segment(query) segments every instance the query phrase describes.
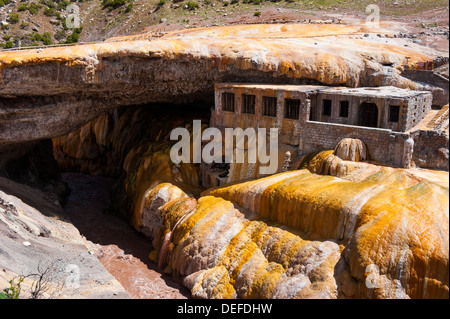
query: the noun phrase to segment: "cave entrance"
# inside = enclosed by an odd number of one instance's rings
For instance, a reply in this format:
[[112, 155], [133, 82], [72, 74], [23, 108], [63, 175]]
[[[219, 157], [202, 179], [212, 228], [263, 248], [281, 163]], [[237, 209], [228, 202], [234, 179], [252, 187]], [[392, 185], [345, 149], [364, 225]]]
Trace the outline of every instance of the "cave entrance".
[[156, 181], [189, 184], [189, 191], [196, 194], [204, 190], [198, 184], [198, 167], [187, 165], [168, 165], [171, 141], [171, 131], [176, 128], [191, 128], [194, 120], [199, 120], [206, 126], [211, 117], [211, 105], [215, 104], [212, 98], [204, 101], [185, 103], [159, 103], [125, 106], [106, 112], [68, 135], [53, 139], [53, 154], [63, 174], [63, 181], [71, 191], [66, 200], [64, 210], [80, 233], [97, 247], [99, 259], [105, 267], [123, 286], [133, 298], [190, 298], [190, 293], [184, 287], [174, 282], [170, 276], [166, 276], [148, 256], [154, 248], [150, 239], [129, 224], [134, 217], [133, 201], [135, 197], [143, 197], [142, 191]]
[[358, 124], [359, 126], [372, 127], [378, 127], [378, 108], [375, 103], [368, 102], [364, 102], [360, 105], [359, 112]]

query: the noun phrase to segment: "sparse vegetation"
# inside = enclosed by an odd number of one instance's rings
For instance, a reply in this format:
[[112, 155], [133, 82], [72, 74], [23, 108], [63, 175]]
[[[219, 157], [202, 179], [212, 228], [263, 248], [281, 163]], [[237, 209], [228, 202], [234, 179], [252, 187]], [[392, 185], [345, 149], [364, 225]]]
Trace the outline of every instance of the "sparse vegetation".
[[0, 0], [0, 8], [12, 2], [12, 0]]
[[51, 0], [39, 0], [39, 3], [45, 5], [49, 8], [51, 8], [55, 9], [57, 5]]
[[19, 15], [18, 13], [16, 14], [10, 14], [9, 16], [9, 20], [11, 24], [14, 24], [19, 22]]
[[[146, 1], [128, 0], [15, 0], [0, 0], [0, 7], [9, 6], [1, 11], [7, 16], [0, 25], [0, 37], [10, 34], [21, 41], [21, 46], [29, 46], [33, 44], [41, 45], [45, 43], [72, 43], [81, 41], [80, 33], [72, 30], [64, 23], [69, 13], [65, 12], [68, 5], [74, 3], [78, 5], [83, 18], [83, 23], [90, 31], [95, 29], [100, 30], [103, 35], [115, 28], [128, 34], [141, 31], [144, 27], [165, 21], [169, 24], [178, 23], [185, 26], [191, 24], [198, 25], [199, 20], [204, 22], [200, 25], [215, 24], [216, 17], [223, 16], [262, 17], [267, 18], [266, 11], [278, 8], [293, 10], [298, 8], [309, 11], [351, 9], [355, 12], [365, 12], [365, 7], [373, 2], [372, 0], [355, 0], [351, 2], [340, 0], [322, 0], [318, 1], [304, 0], [150, 0]], [[377, 2], [385, 15], [407, 14], [439, 7], [449, 6], [444, 0], [437, 0], [416, 2], [414, 6], [406, 6], [404, 2], [400, 0], [398, 5], [394, 5], [389, 1], [381, 1]], [[31, 30], [37, 32], [49, 31], [51, 38], [31, 40]], [[432, 26], [432, 22], [417, 24], [424, 29]], [[216, 24], [222, 24], [227, 18], [219, 18]], [[115, 14], [109, 15], [104, 12], [114, 10]], [[87, 1], [98, 5], [83, 5]], [[0, 41], [1, 46], [12, 45]], [[87, 35], [86, 40], [101, 40], [91, 38]], [[98, 34], [98, 32], [89, 32], [89, 34]], [[318, 15], [314, 11], [311, 15]], [[120, 27], [122, 23], [126, 28]]]
[[4, 48], [8, 49], [9, 48], [13, 48], [14, 46], [13, 42], [11, 41], [7, 41], [4, 46]]
[[48, 45], [53, 43], [51, 39], [51, 37], [50, 33], [47, 32], [42, 35], [36, 32], [35, 32], [31, 35], [30, 40], [35, 42], [39, 41], [43, 43], [44, 45]]
[[34, 3], [30, 3], [28, 6], [26, 3], [22, 3], [24, 4], [19, 5], [18, 10], [20, 12], [28, 11], [33, 15], [37, 13], [42, 7], [42, 5], [40, 4]]
[[23, 275], [18, 277], [18, 281], [16, 284], [15, 281], [16, 278], [14, 278], [9, 281], [10, 285], [9, 287], [3, 289], [3, 292], [0, 292], [0, 299], [19, 299], [20, 294], [21, 290], [21, 283], [22, 283], [24, 279]]
[[107, 8], [111, 11], [119, 7], [124, 5], [126, 2], [126, 0], [102, 0], [102, 6], [103, 8]]
[[26, 22], [21, 22], [20, 27], [22, 29], [27, 29], [29, 27], [30, 23]]
[[61, 0], [63, 1], [59, 1], [57, 5], [57, 9], [60, 11], [65, 10], [67, 6], [72, 2], [68, 0]]
[[[69, 4], [77, 2], [79, 6], [84, 0], [42, 0], [36, 1], [22, 0], [15, 2], [11, 0], [0, 0], [1, 7], [11, 3], [11, 12], [0, 26], [0, 37], [10, 33], [20, 40], [20, 45], [24, 47], [26, 46], [47, 45], [55, 43], [74, 43], [79, 41], [81, 28], [71, 33], [66, 25], [65, 20], [68, 15], [63, 14]], [[124, 11], [129, 12], [133, 9], [133, 3], [131, 0], [114, 0], [110, 3], [114, 6], [123, 3], [129, 3]], [[51, 24], [55, 28], [52, 30], [45, 29], [50, 32], [40, 33], [38, 32], [40, 28], [46, 25], [46, 23], [42, 24], [41, 21], [46, 19], [52, 19]], [[0, 42], [0, 48], [9, 48], [14, 47], [14, 42]], [[36, 16], [30, 20], [30, 15]], [[100, 1], [106, 4], [106, 0]], [[14, 28], [14, 24], [20, 25]], [[28, 32], [32, 29], [33, 33]]]
[[66, 43], [75, 43], [79, 41], [79, 34], [77, 32], [73, 32], [72, 34], [68, 36], [65, 42]]
[[262, 4], [264, 0], [243, 0], [243, 3], [248, 4], [252, 4], [257, 5]]
[[26, 11], [28, 7], [27, 8], [27, 4], [24, 3], [24, 4], [19, 5], [18, 10], [19, 12]]
[[199, 8], [199, 4], [196, 2], [190, 1], [185, 5], [187, 5], [187, 9], [190, 10], [195, 10]]
[[67, 37], [66, 36], [65, 30], [59, 30], [54, 34], [54, 38], [59, 41], [60, 41]]
[[55, 10], [52, 8], [46, 7], [48, 8], [44, 9], [44, 14], [47, 16], [54, 16], [55, 14]]
[[[59, 277], [57, 267], [52, 263], [47, 266], [42, 266], [40, 263], [37, 267], [37, 273], [27, 275], [27, 277], [35, 278], [31, 286], [30, 292], [31, 294], [30, 299], [39, 299], [43, 295], [48, 293], [57, 295], [64, 286], [64, 282]], [[56, 284], [54, 292], [51, 286]]]

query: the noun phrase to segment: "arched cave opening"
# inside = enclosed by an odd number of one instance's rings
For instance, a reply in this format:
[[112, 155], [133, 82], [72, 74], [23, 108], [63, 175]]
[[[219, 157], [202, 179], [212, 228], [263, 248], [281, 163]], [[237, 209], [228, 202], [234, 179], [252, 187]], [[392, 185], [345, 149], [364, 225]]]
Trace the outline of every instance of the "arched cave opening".
[[[163, 273], [147, 256], [152, 249], [152, 241], [134, 228], [130, 222], [130, 210], [135, 192], [126, 192], [125, 188], [133, 183], [129, 181], [140, 173], [143, 166], [156, 166], [155, 174], [161, 174], [161, 180], [169, 178], [164, 161], [152, 163], [152, 154], [159, 157], [170, 143], [169, 137], [171, 130], [177, 127], [189, 127], [194, 119], [202, 121], [207, 126], [209, 122], [211, 109], [215, 103], [212, 98], [203, 101], [183, 104], [165, 103], [124, 106], [106, 112], [67, 135], [31, 143], [24, 149], [24, 154], [9, 161], [3, 167], [3, 175], [18, 182], [41, 189], [55, 201], [60, 201], [71, 221], [85, 239], [92, 251], [109, 271], [134, 298], [189, 298], [189, 292], [177, 280]], [[198, 176], [192, 176], [192, 180], [198, 180]], [[199, 173], [194, 170], [193, 175]]]

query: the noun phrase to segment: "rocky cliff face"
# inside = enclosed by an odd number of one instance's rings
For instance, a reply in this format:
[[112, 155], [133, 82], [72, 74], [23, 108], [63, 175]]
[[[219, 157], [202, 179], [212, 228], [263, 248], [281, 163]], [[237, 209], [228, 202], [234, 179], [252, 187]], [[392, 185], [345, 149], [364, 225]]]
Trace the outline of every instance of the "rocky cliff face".
[[[53, 152], [61, 170], [76, 170], [87, 174], [117, 177], [123, 173], [125, 159], [129, 155], [127, 166], [131, 163], [131, 159], [138, 161], [129, 153], [133, 148], [146, 142], [153, 143], [169, 142], [169, 135], [172, 129], [181, 126], [192, 125], [192, 119], [201, 119], [205, 124], [209, 122], [208, 109], [197, 105], [186, 105], [180, 106], [172, 104], [152, 104], [154, 105], [135, 106], [126, 107], [104, 113], [99, 117], [76, 130], [68, 134], [53, 139]], [[135, 148], [133, 154], [138, 153]]]
[[17, 285], [19, 275], [25, 277], [21, 287], [20, 298], [51, 298], [68, 298], [81, 299], [88, 298], [101, 299], [130, 298], [130, 296], [120, 283], [105, 269], [97, 258], [87, 250], [87, 240], [71, 222], [56, 198], [31, 187], [0, 177], [0, 236], [1, 240], [0, 257], [0, 264], [2, 268], [0, 272], [0, 285], [2, 289], [10, 286], [9, 281], [13, 279]]

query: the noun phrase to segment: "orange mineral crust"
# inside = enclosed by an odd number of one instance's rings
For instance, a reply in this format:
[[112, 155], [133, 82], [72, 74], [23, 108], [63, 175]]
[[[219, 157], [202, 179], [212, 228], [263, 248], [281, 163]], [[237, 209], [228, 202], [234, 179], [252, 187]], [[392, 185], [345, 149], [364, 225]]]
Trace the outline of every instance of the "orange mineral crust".
[[[242, 69], [255, 69], [285, 74], [294, 77], [304, 77], [330, 84], [344, 83], [350, 86], [358, 85], [361, 70], [368, 64], [391, 63], [397, 66], [407, 63], [407, 56], [410, 64], [422, 61], [430, 60], [430, 56], [402, 46], [363, 40], [362, 34], [379, 32], [389, 33], [389, 30], [377, 29], [369, 29], [362, 25], [334, 25], [284, 24], [282, 25], [254, 25], [214, 27], [174, 31], [157, 38], [153, 33], [146, 33], [109, 39], [103, 42], [71, 46], [0, 53], [0, 70], [4, 73], [5, 68], [55, 62], [71, 67], [81, 66], [96, 73], [102, 68], [101, 60], [105, 58], [130, 56], [148, 58], [178, 59], [183, 58], [194, 59], [206, 59], [216, 61], [218, 65], [211, 65], [222, 70], [234, 65]], [[102, 81], [94, 77], [93, 83]]]
[[197, 201], [175, 186], [167, 183], [158, 185], [143, 196], [143, 207], [134, 210], [138, 220], [150, 220], [150, 215], [158, 221], [152, 231], [154, 250], [149, 256], [168, 273], [183, 277], [185, 286], [191, 289], [193, 296], [201, 298], [448, 298], [448, 187], [443, 186], [448, 180], [448, 174], [416, 173], [412, 170], [395, 169], [373, 165], [372, 174], [354, 180], [314, 174], [305, 169], [285, 172], [264, 178], [207, 189]]
[[[97, 148], [84, 140], [96, 141], [96, 147], [110, 144], [124, 158], [123, 167], [125, 174], [120, 182], [130, 203], [124, 210], [134, 228], [151, 238], [154, 249], [148, 256], [167, 273], [181, 277], [194, 297], [203, 298], [448, 298], [448, 246], [449, 172], [416, 168], [404, 169], [389, 167], [368, 161], [367, 149], [360, 140], [344, 139], [333, 150], [320, 151], [305, 164], [306, 169], [295, 169], [263, 178], [240, 181], [204, 190], [199, 180], [198, 166], [191, 164], [174, 164], [170, 159], [170, 143], [158, 138], [165, 136], [174, 124], [169, 121], [145, 121], [145, 130], [156, 142], [144, 139], [124, 153], [120, 145], [128, 144], [127, 125], [137, 125], [134, 119], [144, 118], [141, 112], [132, 109], [122, 115], [113, 129], [108, 124], [111, 119], [104, 116], [68, 136], [54, 140], [55, 154], [63, 150], [72, 157], [79, 157], [87, 171], [96, 171], [98, 167], [88, 160]], [[237, 181], [246, 178], [249, 172], [239, 171], [236, 176]], [[175, 125], [190, 127], [185, 121]]]
[[[407, 66], [414, 66], [419, 62], [432, 61], [439, 53], [417, 45], [405, 47], [402, 40], [391, 37], [378, 38], [376, 34], [392, 34], [382, 23], [376, 30], [363, 25], [323, 24], [318, 25], [300, 24], [284, 24], [280, 25], [239, 25], [174, 31], [161, 35], [149, 32], [95, 43], [82, 43], [73, 46], [55, 47], [0, 52], [0, 95], [4, 108], [0, 115], [0, 144], [16, 143], [67, 135], [107, 111], [123, 106], [156, 103], [211, 103], [215, 83], [225, 82], [230, 79], [269, 83], [328, 85], [352, 87], [371, 86], [392, 86], [409, 89], [423, 89], [423, 86], [402, 76], [402, 70]], [[369, 38], [365, 34], [375, 35]]]
[[[420, 298], [448, 298], [448, 244], [448, 173], [442, 171], [440, 182], [429, 178], [425, 174], [421, 176], [407, 170], [378, 167], [378, 171], [357, 182], [328, 176], [315, 175], [306, 170], [285, 173], [258, 180], [208, 190], [204, 193], [230, 200], [262, 217], [296, 228], [308, 238], [321, 239], [333, 239], [345, 245], [340, 264], [344, 269], [336, 279], [343, 278], [346, 271], [351, 273], [352, 280], [346, 280], [345, 287], [341, 292], [343, 296], [356, 297], [399, 298], [403, 297]], [[377, 288], [369, 287], [364, 283], [367, 277], [366, 267], [377, 267]]]

